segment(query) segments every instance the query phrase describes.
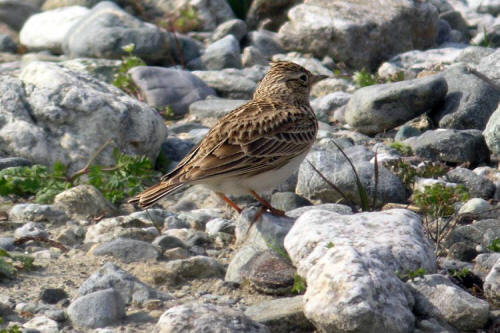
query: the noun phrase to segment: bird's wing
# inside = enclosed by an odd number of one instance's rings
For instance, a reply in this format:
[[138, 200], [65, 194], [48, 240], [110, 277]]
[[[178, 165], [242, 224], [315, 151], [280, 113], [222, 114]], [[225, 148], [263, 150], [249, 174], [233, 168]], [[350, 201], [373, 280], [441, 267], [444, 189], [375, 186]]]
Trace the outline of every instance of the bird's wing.
[[176, 168], [162, 178], [162, 182], [166, 182], [170, 184], [187, 183], [218, 176], [227, 176], [258, 173], [284, 165], [291, 159], [305, 152], [313, 144], [317, 130], [317, 122], [313, 114], [285, 103], [269, 101], [251, 101], [228, 114], [219, 121], [215, 127], [211, 129], [205, 138], [179, 164]]

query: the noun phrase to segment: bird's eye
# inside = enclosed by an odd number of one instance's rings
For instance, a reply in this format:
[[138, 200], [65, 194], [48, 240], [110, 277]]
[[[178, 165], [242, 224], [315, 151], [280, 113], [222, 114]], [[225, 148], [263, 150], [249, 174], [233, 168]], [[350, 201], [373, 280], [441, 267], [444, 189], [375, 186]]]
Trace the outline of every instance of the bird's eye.
[[303, 74], [298, 78], [302, 81], [305, 82], [307, 81], [307, 75]]

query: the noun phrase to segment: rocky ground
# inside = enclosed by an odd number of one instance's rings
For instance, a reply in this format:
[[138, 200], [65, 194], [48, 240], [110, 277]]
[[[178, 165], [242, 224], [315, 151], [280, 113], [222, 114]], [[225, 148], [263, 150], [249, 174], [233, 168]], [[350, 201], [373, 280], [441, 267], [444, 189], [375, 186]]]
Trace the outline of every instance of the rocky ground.
[[[389, 333], [500, 332], [500, 37], [500, 0], [386, 0], [375, 6], [373, 0], [254, 0], [245, 17], [224, 0], [198, 1], [0, 0], [0, 318], [0, 329], [16, 333], [15, 324], [24, 332], [384, 332]], [[145, 156], [164, 172], [177, 164], [221, 116], [249, 100], [271, 61], [290, 60], [326, 77], [311, 90], [311, 104], [321, 124], [316, 143], [296, 174], [267, 196], [274, 206], [286, 211], [286, 217], [264, 216], [252, 223], [259, 209], [250, 197], [234, 198], [245, 210], [237, 215], [204, 187], [193, 186], [163, 200], [148, 211], [139, 211], [125, 201], [137, 190], [135, 181], [151, 184], [160, 172], [151, 172], [148, 162], [126, 156]], [[113, 177], [99, 178], [102, 172], [114, 172]], [[121, 164], [121, 175], [112, 168]]]

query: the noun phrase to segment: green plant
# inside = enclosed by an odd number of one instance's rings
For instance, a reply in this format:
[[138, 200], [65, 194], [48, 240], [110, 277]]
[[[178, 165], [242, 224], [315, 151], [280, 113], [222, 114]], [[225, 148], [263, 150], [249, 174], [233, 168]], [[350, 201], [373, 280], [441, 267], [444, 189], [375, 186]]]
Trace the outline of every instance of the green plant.
[[398, 277], [400, 279], [405, 282], [409, 280], [412, 280], [418, 277], [423, 277], [426, 273], [425, 269], [423, 268], [418, 268], [417, 270], [411, 271], [406, 270], [403, 272], [396, 271], [395, 273]]
[[291, 262], [291, 259], [289, 255], [283, 247], [278, 244], [277, 241], [271, 238], [268, 239], [264, 238], [265, 244], [266, 242], [267, 247], [282, 257], [286, 260], [290, 262]]
[[394, 142], [392, 142], [389, 146], [394, 149], [398, 151], [402, 156], [410, 156], [413, 154], [412, 149], [411, 147], [400, 142], [396, 141]]
[[228, 3], [237, 17], [240, 19], [245, 20], [247, 14], [250, 7], [251, 7], [252, 1], [253, 0], [227, 0]]
[[304, 278], [297, 274], [295, 274], [294, 277], [294, 282], [292, 288], [289, 290], [293, 293], [301, 294], [302, 293], [306, 291], [307, 285], [306, 281]]
[[133, 53], [135, 46], [134, 44], [128, 44], [121, 49], [128, 54], [122, 58], [122, 62], [120, 66], [116, 72], [112, 84], [125, 92], [130, 95], [140, 99], [140, 95], [138, 87], [134, 83], [131, 76], [128, 72], [131, 68], [139, 66], [145, 66], [146, 64], [142, 59], [138, 57], [133, 55]]
[[354, 72], [352, 78], [355, 84], [360, 87], [364, 87], [377, 84], [377, 77], [374, 75], [370, 73], [364, 68], [363, 68], [359, 71]]
[[168, 106], [165, 106], [164, 110], [160, 112], [160, 113], [164, 120], [172, 120], [175, 118], [175, 114], [171, 106], [170, 105], [166, 105]]
[[497, 238], [495, 238], [487, 248], [488, 249], [493, 252], [500, 252], [500, 240]]
[[[22, 333], [22, 332], [18, 325], [14, 325], [6, 329], [0, 329], [0, 333]], [[1, 324], [1, 320], [0, 322]]]
[[415, 166], [402, 159], [392, 160], [385, 163], [386, 167], [388, 167], [394, 174], [398, 176], [408, 189], [412, 189], [414, 185], [416, 177], [427, 178], [433, 178], [435, 179], [443, 175], [448, 171], [448, 167], [442, 163], [438, 162], [423, 163], [418, 166]]
[[173, 20], [173, 26], [178, 32], [184, 33], [198, 29], [200, 25], [201, 21], [197, 12], [192, 6], [186, 6], [180, 9], [177, 16]]
[[13, 254], [1, 248], [0, 249], [0, 279], [5, 278], [11, 279], [15, 277], [18, 271], [23, 270], [29, 270], [33, 269], [34, 258], [25, 255]]
[[452, 277], [459, 278], [457, 279], [462, 279], [470, 275], [471, 273], [471, 271], [470, 270], [466, 268], [461, 268], [463, 269], [459, 270], [452, 269], [449, 271]]
[[333, 242], [329, 241], [331, 242], [327, 243], [326, 248], [328, 248], [329, 249], [334, 247], [335, 246]]
[[448, 217], [454, 214], [455, 210], [454, 205], [457, 202], [463, 202], [468, 200], [469, 196], [466, 188], [462, 185], [458, 185], [455, 187], [448, 187], [438, 183], [431, 186], [425, 186], [424, 192], [417, 190], [414, 192], [411, 198], [415, 205], [420, 208], [423, 213], [432, 217]]

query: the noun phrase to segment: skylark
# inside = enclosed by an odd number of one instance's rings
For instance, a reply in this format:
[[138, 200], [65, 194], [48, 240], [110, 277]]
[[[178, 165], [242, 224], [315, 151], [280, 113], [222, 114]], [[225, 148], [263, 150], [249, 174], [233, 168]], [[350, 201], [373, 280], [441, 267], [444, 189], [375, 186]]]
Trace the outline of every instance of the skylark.
[[163, 197], [170, 194], [188, 184], [202, 184], [209, 188], [240, 214], [241, 209], [225, 195], [251, 194], [267, 209], [274, 215], [283, 216], [284, 212], [273, 207], [257, 193], [271, 189], [286, 180], [300, 165], [315, 140], [318, 127], [317, 120], [309, 102], [309, 95], [311, 87], [319, 78], [304, 68], [292, 62], [273, 62], [268, 72], [258, 86], [251, 101], [234, 110], [219, 120], [198, 145], [171, 171], [162, 177], [160, 182], [134, 197], [129, 202], [136, 203], [143, 208], [148, 207]]

